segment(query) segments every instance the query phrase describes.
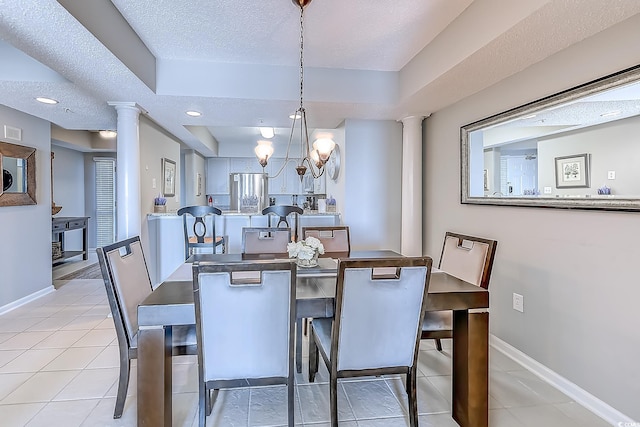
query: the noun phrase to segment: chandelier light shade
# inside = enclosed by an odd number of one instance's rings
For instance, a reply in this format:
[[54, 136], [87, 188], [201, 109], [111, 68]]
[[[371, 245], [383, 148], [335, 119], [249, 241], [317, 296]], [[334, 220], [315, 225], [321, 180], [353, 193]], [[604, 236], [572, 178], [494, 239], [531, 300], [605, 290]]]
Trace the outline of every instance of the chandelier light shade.
[[[320, 138], [313, 143], [313, 149], [312, 151], [309, 142], [309, 136], [306, 111], [303, 100], [304, 86], [304, 9], [312, 0], [292, 0], [293, 4], [300, 8], [300, 59], [299, 63], [300, 69], [300, 104], [296, 111], [289, 116], [293, 121], [285, 158], [281, 168], [273, 177], [278, 176], [290, 160], [290, 151], [292, 143], [295, 137], [299, 137], [300, 147], [300, 157], [297, 163], [296, 170], [301, 179], [309, 170], [314, 178], [320, 177], [324, 172], [324, 166], [333, 151], [335, 144], [330, 138], [324, 137]], [[265, 168], [269, 158], [273, 153], [273, 148], [270, 143], [266, 145], [267, 141], [258, 141], [258, 145], [254, 150], [260, 164]], [[264, 139], [268, 137], [263, 134]]]
[[335, 143], [332, 139], [324, 137], [325, 138], [318, 138], [313, 144], [314, 151], [317, 151], [319, 158], [323, 164], [327, 161], [332, 152], [335, 147]]
[[268, 160], [272, 155], [274, 151], [271, 141], [263, 140], [259, 140], [257, 146], [253, 149], [256, 155], [261, 166], [264, 168], [268, 165]]

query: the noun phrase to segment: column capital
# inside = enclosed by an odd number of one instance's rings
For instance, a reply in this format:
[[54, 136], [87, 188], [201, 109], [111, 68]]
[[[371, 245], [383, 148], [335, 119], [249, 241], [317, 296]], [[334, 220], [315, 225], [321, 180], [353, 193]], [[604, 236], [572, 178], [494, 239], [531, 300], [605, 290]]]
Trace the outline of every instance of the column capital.
[[126, 102], [114, 101], [111, 101], [107, 102], [108, 105], [113, 107], [117, 110], [134, 110], [138, 112], [138, 113], [145, 112], [136, 102]]
[[424, 119], [429, 117], [431, 115], [429, 114], [427, 115], [410, 115], [402, 118], [398, 120], [400, 122], [404, 124], [402, 125], [407, 125], [411, 123], [417, 123], [415, 122], [421, 123]]

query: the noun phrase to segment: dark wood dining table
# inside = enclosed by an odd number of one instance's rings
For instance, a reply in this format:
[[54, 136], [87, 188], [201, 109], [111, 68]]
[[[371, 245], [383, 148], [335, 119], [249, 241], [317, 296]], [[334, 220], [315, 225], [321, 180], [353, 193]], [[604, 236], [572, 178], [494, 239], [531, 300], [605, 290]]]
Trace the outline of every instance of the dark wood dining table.
[[[192, 277], [192, 262], [211, 262], [228, 263], [244, 261], [259, 262], [275, 257], [247, 257], [240, 254], [200, 254], [191, 257], [149, 295], [138, 307], [138, 321], [137, 404], [138, 426], [170, 426], [172, 421], [172, 380], [171, 327], [175, 325], [190, 325], [195, 323]], [[434, 269], [430, 281], [428, 297], [428, 311], [453, 310], [452, 383], [452, 417], [463, 427], [488, 427], [488, 327], [489, 315], [487, 311], [469, 311], [473, 309], [487, 309], [489, 305], [489, 294], [486, 290]], [[301, 370], [301, 320], [307, 318], [322, 318], [333, 317], [337, 260], [332, 258], [320, 258], [318, 267], [298, 268], [296, 291], [297, 330], [296, 357], [297, 370]], [[403, 256], [395, 252], [382, 250], [378, 251], [353, 251], [347, 255], [352, 258], [374, 258]]]

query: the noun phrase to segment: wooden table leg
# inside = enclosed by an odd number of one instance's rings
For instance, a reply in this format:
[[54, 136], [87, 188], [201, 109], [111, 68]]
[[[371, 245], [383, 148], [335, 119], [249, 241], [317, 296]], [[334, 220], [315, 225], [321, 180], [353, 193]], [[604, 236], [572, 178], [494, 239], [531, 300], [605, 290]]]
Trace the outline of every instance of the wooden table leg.
[[306, 319], [296, 318], [296, 346], [295, 353], [296, 369], [298, 373], [302, 373], [302, 324]]
[[171, 426], [172, 420], [172, 358], [172, 335], [171, 328], [165, 328], [161, 327], [141, 327], [138, 332], [137, 392], [137, 423], [139, 427], [147, 426], [152, 427]]
[[488, 334], [489, 312], [472, 313], [464, 311], [454, 311], [453, 326], [453, 368], [452, 391], [452, 415], [461, 427], [488, 427], [488, 421]]

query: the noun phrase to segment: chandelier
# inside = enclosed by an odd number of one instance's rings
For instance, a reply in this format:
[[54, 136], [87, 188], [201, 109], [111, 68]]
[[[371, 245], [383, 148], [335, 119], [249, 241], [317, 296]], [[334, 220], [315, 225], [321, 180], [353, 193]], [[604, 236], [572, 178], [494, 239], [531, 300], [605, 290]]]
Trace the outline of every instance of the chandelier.
[[[294, 139], [294, 135], [299, 134], [300, 144], [300, 160], [295, 169], [301, 180], [309, 168], [314, 179], [320, 177], [324, 172], [324, 166], [336, 145], [333, 140], [325, 137], [319, 138], [313, 142], [313, 150], [309, 142], [309, 135], [308, 131], [306, 110], [303, 103], [304, 81], [304, 63], [303, 59], [304, 47], [304, 9], [312, 0], [292, 0], [293, 3], [300, 8], [300, 59], [299, 63], [300, 67], [300, 104], [297, 110], [289, 117], [293, 120], [286, 153], [284, 161], [280, 169], [273, 177], [278, 176], [290, 160], [289, 155], [291, 146]], [[274, 150], [270, 141], [264, 140], [259, 140], [254, 150], [259, 162], [263, 169], [267, 166], [269, 158], [272, 156]]]

